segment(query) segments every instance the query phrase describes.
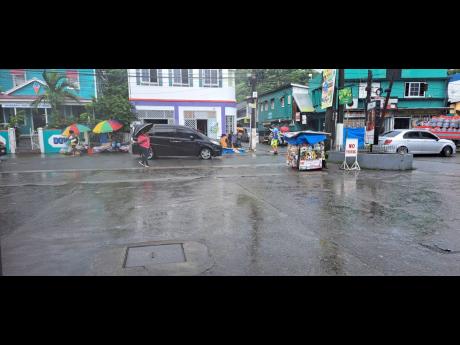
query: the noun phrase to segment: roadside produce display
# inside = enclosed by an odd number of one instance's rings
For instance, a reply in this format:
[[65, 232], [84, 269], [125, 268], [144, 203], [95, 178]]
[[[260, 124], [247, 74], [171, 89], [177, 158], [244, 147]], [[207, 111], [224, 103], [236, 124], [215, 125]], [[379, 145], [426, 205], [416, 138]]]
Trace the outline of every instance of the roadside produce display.
[[428, 130], [442, 139], [447, 139], [452, 140], [458, 144], [460, 144], [460, 116], [454, 115], [456, 116], [443, 115], [438, 116], [434, 116], [428, 121], [418, 121], [414, 127], [415, 128], [424, 129]]
[[329, 134], [324, 132], [304, 131], [298, 132], [290, 132], [285, 134], [285, 137], [288, 144], [287, 153], [287, 165], [295, 169], [302, 170], [307, 170], [322, 169], [325, 158], [325, 147], [324, 143]]

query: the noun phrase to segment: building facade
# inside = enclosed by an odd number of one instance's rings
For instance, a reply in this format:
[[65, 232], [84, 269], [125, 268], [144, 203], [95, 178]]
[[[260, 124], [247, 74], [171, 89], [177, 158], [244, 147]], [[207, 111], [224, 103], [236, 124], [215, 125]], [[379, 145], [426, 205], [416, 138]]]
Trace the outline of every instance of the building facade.
[[[449, 109], [447, 102], [448, 69], [399, 69], [393, 85], [384, 123], [385, 131], [396, 129], [406, 129], [411, 128], [419, 121], [427, 121], [433, 116], [447, 114]], [[365, 115], [365, 101], [368, 69], [345, 69], [345, 86], [351, 86], [353, 94], [353, 106], [345, 106], [344, 119], [344, 126], [355, 127], [364, 127], [366, 122]], [[383, 104], [386, 95], [385, 91], [389, 86], [389, 69], [371, 69], [373, 76], [371, 91], [372, 100], [380, 99]], [[308, 117], [315, 118], [324, 123], [325, 110], [321, 108], [321, 87], [322, 75], [317, 75], [310, 83], [313, 104], [315, 111]]]
[[460, 73], [456, 73], [458, 74], [451, 75], [449, 78], [448, 91], [449, 111], [450, 115], [460, 115]]
[[240, 127], [250, 127], [251, 113], [248, 107], [248, 102], [246, 101], [242, 101], [237, 104], [237, 126]]
[[134, 106], [137, 117], [140, 122], [183, 125], [198, 130], [209, 137], [217, 139], [223, 134], [231, 131], [235, 132], [237, 119], [235, 88], [235, 70], [225, 69], [128, 69], [129, 99]]
[[292, 131], [306, 129], [307, 124], [303, 116], [314, 111], [308, 86], [291, 83], [274, 90], [265, 93], [258, 96], [257, 103], [257, 128], [259, 135], [267, 132], [269, 127], [273, 125], [285, 126], [289, 126]]
[[[48, 123], [49, 104], [41, 104], [36, 108], [30, 104], [44, 93], [43, 85], [46, 85], [43, 76], [44, 69], [18, 69], [12, 70], [2, 69], [0, 73], [0, 120], [5, 126], [9, 121], [11, 116], [18, 114], [18, 112], [24, 114], [24, 121], [19, 127], [20, 133], [26, 136], [37, 130], [37, 128], [46, 126]], [[86, 112], [84, 106], [92, 101], [92, 99], [97, 97], [96, 82], [96, 74], [94, 69], [53, 69], [53, 71], [64, 73], [68, 80], [75, 84], [73, 91], [79, 98], [79, 102], [72, 100], [66, 100], [63, 106], [60, 110], [65, 117], [78, 117], [81, 113]]]

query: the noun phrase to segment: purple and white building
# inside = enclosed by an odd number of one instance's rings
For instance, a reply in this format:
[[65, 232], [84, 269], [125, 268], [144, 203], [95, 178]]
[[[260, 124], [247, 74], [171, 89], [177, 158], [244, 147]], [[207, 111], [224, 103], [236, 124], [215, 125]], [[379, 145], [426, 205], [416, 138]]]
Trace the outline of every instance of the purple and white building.
[[136, 110], [138, 121], [147, 123], [184, 125], [198, 130], [209, 137], [217, 139], [224, 133], [235, 132], [236, 124], [235, 70], [229, 69], [128, 69], [129, 93], [129, 98]]

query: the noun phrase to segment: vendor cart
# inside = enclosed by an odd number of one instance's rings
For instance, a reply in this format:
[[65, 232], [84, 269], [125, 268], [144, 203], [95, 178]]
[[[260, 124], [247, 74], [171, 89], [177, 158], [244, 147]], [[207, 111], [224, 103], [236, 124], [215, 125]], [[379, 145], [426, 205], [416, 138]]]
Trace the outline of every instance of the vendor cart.
[[325, 142], [330, 134], [325, 132], [307, 131], [300, 131], [296, 132], [289, 132], [284, 134], [286, 140], [288, 144], [287, 153], [287, 165], [294, 169], [303, 170], [313, 170], [322, 169], [325, 161]]

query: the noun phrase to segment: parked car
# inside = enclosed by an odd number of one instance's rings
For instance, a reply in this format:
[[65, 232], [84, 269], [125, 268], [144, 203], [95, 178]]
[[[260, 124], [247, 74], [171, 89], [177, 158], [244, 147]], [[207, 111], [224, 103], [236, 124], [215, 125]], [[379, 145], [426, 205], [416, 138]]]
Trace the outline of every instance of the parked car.
[[445, 139], [441, 139], [432, 133], [426, 130], [395, 130], [385, 133], [379, 137], [379, 144], [384, 148], [385, 152], [393, 152], [403, 154], [407, 153], [418, 154], [440, 154], [446, 157], [449, 157], [456, 153], [456, 146], [453, 141]]
[[[183, 126], [157, 124], [152, 126], [148, 133], [151, 141], [151, 151], [149, 159], [160, 157], [169, 156], [181, 157], [188, 156], [195, 156], [206, 160], [218, 156], [222, 156], [222, 147], [218, 141], [211, 139], [194, 129]], [[132, 139], [132, 154], [140, 154], [139, 146], [134, 141], [137, 132], [134, 132]]]

